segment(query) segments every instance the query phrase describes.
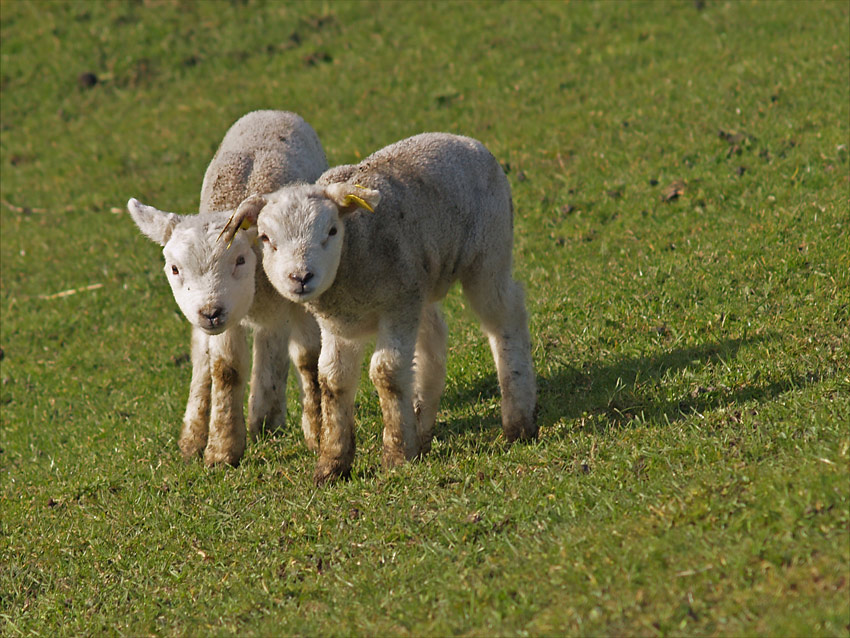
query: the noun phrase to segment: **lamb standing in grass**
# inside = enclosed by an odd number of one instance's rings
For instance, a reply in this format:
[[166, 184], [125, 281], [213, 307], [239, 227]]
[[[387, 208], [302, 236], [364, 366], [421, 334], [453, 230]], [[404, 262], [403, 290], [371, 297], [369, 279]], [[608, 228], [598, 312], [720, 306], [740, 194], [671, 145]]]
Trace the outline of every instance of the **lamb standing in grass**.
[[203, 453], [206, 464], [237, 464], [244, 452], [247, 437], [242, 407], [248, 367], [246, 325], [254, 329], [253, 361], [248, 430], [254, 437], [262, 427], [270, 431], [285, 424], [286, 404], [285, 390], [289, 364], [287, 348], [300, 374], [303, 403], [302, 427], [309, 448], [317, 450], [321, 415], [317, 371], [319, 352], [319, 329], [313, 318], [300, 306], [281, 298], [270, 284], [262, 268], [256, 230], [242, 233], [229, 244], [218, 239], [234, 208], [250, 194], [272, 191], [294, 181], [314, 181], [328, 167], [317, 133], [297, 114], [279, 111], [256, 111], [241, 117], [227, 133], [204, 176], [199, 214], [182, 216], [164, 212], [130, 199], [127, 207], [140, 230], [151, 239], [164, 246], [165, 271], [179, 307], [192, 325], [192, 381], [179, 446], [187, 459]]
[[394, 466], [429, 450], [440, 396], [445, 384], [447, 331], [437, 303], [457, 279], [486, 331], [496, 363], [501, 392], [503, 433], [508, 440], [536, 438], [536, 388], [523, 291], [511, 274], [512, 257], [513, 209], [509, 183], [497, 161], [480, 142], [456, 135], [427, 133], [390, 145], [355, 165], [337, 167], [325, 172], [315, 185], [291, 185], [264, 197], [253, 196], [240, 205], [227, 236], [237, 233], [241, 224], [257, 222], [263, 246], [263, 266], [272, 284], [284, 296], [307, 307], [320, 321], [322, 346], [319, 369], [323, 418], [315, 480], [319, 483], [349, 473], [354, 457], [354, 403], [364, 339], [378, 333], [369, 374], [378, 391], [384, 420], [383, 457], [385, 466]]

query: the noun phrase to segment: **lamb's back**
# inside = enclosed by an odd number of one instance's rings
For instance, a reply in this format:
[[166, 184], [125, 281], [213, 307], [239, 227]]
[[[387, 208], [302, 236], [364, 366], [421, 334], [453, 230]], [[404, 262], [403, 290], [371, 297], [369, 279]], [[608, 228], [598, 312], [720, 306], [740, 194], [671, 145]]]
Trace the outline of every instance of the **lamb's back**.
[[[338, 287], [351, 290], [364, 288], [363, 292], [376, 281], [381, 281], [389, 304], [402, 291], [437, 299], [469, 268], [474, 267], [482, 252], [492, 250], [504, 252], [509, 260], [512, 235], [512, 209], [510, 187], [498, 162], [481, 143], [473, 139], [444, 133], [425, 133], [401, 141], [384, 148], [355, 165], [332, 168], [318, 180], [319, 184], [343, 181], [379, 190], [381, 201], [375, 213], [357, 211], [346, 222], [345, 246], [337, 278]], [[372, 291], [369, 296], [377, 303], [381, 292]]]
[[318, 135], [305, 120], [296, 114], [283, 111], [264, 110], [251, 112], [242, 117], [229, 129], [205, 174], [201, 192], [200, 212], [231, 210], [251, 194], [272, 192], [289, 183], [303, 181], [314, 182], [328, 166]]

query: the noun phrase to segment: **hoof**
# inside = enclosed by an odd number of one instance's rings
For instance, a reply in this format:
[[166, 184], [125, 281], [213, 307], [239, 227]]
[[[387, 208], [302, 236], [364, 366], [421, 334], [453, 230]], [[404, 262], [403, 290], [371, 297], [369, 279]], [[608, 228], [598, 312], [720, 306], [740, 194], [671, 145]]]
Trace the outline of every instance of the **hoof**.
[[270, 438], [284, 431], [285, 423], [285, 416], [282, 421], [279, 414], [277, 416], [269, 418], [252, 420], [249, 422], [248, 435], [251, 442], [255, 442], [259, 439]]
[[527, 420], [503, 424], [503, 432], [505, 437], [508, 442], [521, 441], [536, 441], [538, 437], [538, 427], [535, 419]]
[[244, 451], [233, 451], [215, 450], [208, 447], [204, 455], [204, 461], [205, 465], [210, 467], [218, 465], [227, 465], [235, 467], [239, 464], [243, 455]]
[[430, 452], [432, 447], [432, 442], [433, 436], [429, 436], [424, 438], [420, 439], [420, 446], [417, 458], [421, 458]]
[[505, 437], [508, 442], [521, 441], [536, 441], [538, 437], [538, 431], [537, 418], [540, 405], [536, 403], [530, 414], [521, 415], [516, 413], [507, 416], [503, 411], [503, 432]]
[[317, 464], [313, 478], [315, 485], [321, 485], [341, 479], [350, 477], [350, 464], [347, 468], [345, 464], [338, 460], [320, 460]]
[[[389, 450], [384, 447], [382, 458], [382, 464], [385, 469], [390, 469], [401, 466], [409, 460], [403, 452], [396, 450]], [[418, 455], [414, 455], [410, 458], [414, 458]]]
[[510, 434], [506, 433], [506, 439], [508, 443], [521, 442], [525, 442], [529, 443], [537, 441], [538, 437], [536, 429], [534, 432], [528, 432], [522, 431], [518, 433], [512, 433]]
[[190, 437], [182, 437], [178, 443], [184, 461], [189, 462], [202, 456], [207, 443], [206, 438], [196, 437]]

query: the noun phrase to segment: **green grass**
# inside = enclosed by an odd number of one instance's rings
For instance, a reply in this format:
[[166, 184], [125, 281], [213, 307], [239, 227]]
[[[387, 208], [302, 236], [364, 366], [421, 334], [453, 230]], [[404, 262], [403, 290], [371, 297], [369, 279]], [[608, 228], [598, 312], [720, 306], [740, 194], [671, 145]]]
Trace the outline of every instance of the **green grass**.
[[[1, 53], [0, 362], [0, 632], [4, 635], [350, 635], [669, 635], [848, 635], [850, 623], [850, 5], [842, 2], [518, 3], [31, 3], [2, 0]], [[388, 473], [380, 469], [380, 409], [365, 374], [358, 397], [358, 452], [351, 481], [316, 490], [310, 481], [314, 459], [301, 440], [298, 405], [290, 383], [290, 429], [251, 446], [239, 468], [213, 470], [180, 461], [176, 440], [189, 381], [188, 331], [162, 275], [158, 249], [140, 235], [122, 208], [130, 195], [166, 209], [193, 210], [206, 164], [232, 121], [257, 107], [296, 110], [315, 126], [332, 164], [347, 163], [423, 129], [453, 131], [481, 139], [509, 169], [516, 204], [515, 271], [526, 286], [539, 387], [541, 437], [537, 444], [506, 446], [500, 435], [497, 382], [487, 346], [457, 290], [444, 303], [451, 331], [449, 370], [433, 451], [425, 460]], [[685, 184], [678, 198], [663, 202], [665, 189], [679, 179]], [[79, 83], [83, 72], [97, 74], [92, 88]], [[102, 284], [61, 298], [52, 294]]]

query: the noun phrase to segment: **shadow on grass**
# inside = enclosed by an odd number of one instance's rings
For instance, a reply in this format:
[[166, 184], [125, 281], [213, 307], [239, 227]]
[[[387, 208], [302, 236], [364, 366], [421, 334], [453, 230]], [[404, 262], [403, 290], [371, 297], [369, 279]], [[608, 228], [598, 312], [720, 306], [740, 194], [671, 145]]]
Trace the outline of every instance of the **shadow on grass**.
[[[736, 357], [740, 348], [765, 339], [765, 336], [745, 339], [731, 339], [644, 356], [620, 358], [612, 362], [594, 364], [589, 362], [580, 367], [564, 366], [548, 377], [538, 376], [539, 426], [550, 426], [561, 419], [572, 420], [590, 416], [606, 427], [626, 427], [637, 417], [650, 422], [671, 422], [683, 419], [688, 415], [748, 401], [765, 401], [807, 382], [803, 377], [730, 388], [719, 385], [698, 386], [690, 389], [687, 394], [667, 400], [658, 397], [657, 385], [666, 375], [686, 370], [697, 371], [721, 362], [727, 364]], [[442, 407], [464, 404], [480, 405], [471, 416], [437, 424], [436, 438], [444, 439], [470, 432], [486, 432], [500, 429], [500, 412], [483, 407], [501, 400], [496, 376], [493, 372], [470, 387], [449, 389], [441, 401]]]

